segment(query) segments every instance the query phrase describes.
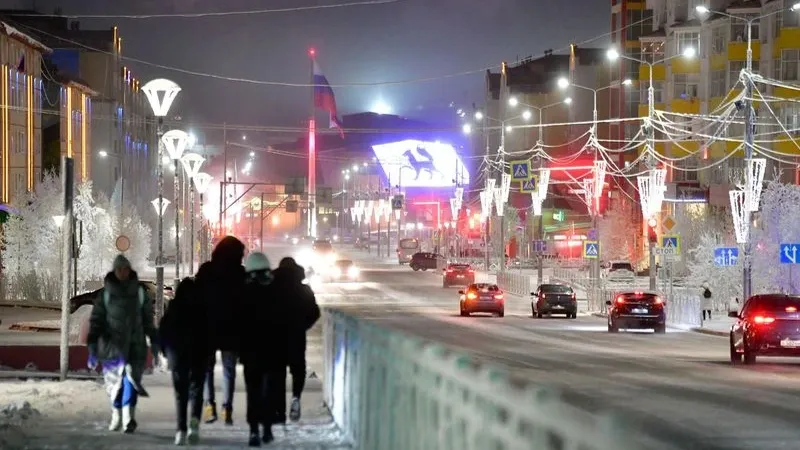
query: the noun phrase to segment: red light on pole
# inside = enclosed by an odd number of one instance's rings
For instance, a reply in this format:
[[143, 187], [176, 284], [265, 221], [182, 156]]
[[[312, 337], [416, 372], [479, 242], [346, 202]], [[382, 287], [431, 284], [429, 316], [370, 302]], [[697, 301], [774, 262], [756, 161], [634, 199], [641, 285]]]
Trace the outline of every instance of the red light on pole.
[[315, 56], [315, 49], [312, 47], [311, 49], [310, 47], [308, 51], [310, 56], [313, 57]]

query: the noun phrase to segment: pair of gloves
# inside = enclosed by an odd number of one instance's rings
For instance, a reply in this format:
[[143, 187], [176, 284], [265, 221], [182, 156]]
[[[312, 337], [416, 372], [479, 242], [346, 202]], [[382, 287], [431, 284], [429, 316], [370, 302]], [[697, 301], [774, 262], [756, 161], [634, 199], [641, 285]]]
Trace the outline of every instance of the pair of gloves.
[[[87, 368], [93, 371], [97, 369], [99, 363], [98, 359], [96, 355], [97, 351], [93, 347], [89, 347], [89, 355], [87, 361]], [[151, 350], [153, 365], [157, 367], [161, 365], [161, 354], [160, 349], [156, 346], [151, 346]]]

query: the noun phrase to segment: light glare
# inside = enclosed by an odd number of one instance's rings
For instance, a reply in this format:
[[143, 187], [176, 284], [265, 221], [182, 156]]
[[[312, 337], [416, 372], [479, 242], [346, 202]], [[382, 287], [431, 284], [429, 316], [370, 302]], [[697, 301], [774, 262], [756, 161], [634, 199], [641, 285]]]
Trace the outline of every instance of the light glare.
[[696, 53], [696, 50], [692, 47], [687, 47], [683, 52], [683, 56], [687, 58], [691, 58], [695, 57]]
[[471, 133], [472, 129], [471, 125], [469, 124], [464, 124], [462, 127], [462, 131], [466, 134], [467, 134]]
[[622, 83], [623, 85], [628, 86], [632, 85], [632, 80], [630, 79], [624, 79]]
[[619, 58], [619, 54], [617, 50], [612, 48], [607, 51], [607, 58], [612, 61], [613, 61]]
[[509, 98], [509, 105], [513, 107], [518, 105], [519, 102], [517, 98], [516, 97], [513, 97]]
[[709, 10], [706, 6], [702, 5], [697, 5], [695, 8], [698, 13], [703, 14], [708, 13], [709, 11]]
[[476, 118], [474, 119], [479, 121], [483, 119], [483, 114], [481, 111], [476, 111], [474, 117]]
[[532, 115], [531, 111], [527, 110], [523, 112], [522, 116], [524, 120], [530, 120], [532, 116]]
[[557, 83], [559, 88], [562, 89], [566, 89], [570, 85], [569, 81], [566, 77], [562, 77], [558, 79]]
[[564, 99], [564, 103], [568, 105], [570, 105], [572, 102], [572, 98], [570, 97], [568, 97]]

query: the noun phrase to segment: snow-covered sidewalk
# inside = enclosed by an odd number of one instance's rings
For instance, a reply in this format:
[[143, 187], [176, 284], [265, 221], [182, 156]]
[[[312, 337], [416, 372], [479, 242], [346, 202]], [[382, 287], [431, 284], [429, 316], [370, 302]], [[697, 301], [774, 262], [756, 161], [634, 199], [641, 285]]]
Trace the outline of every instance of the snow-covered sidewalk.
[[706, 334], [721, 336], [728, 336], [732, 325], [734, 323], [735, 319], [727, 317], [727, 315], [723, 312], [718, 312], [713, 315], [713, 319], [703, 321], [701, 327], [696, 327], [691, 330]]

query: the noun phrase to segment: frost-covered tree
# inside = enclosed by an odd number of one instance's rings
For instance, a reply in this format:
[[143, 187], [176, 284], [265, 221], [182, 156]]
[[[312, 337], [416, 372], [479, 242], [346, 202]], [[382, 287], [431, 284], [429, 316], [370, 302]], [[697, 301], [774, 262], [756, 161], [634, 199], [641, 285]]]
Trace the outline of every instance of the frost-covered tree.
[[714, 250], [719, 247], [736, 247], [735, 241], [732, 235], [707, 230], [706, 232], [700, 235], [698, 240], [692, 247], [688, 247], [686, 252], [688, 269], [687, 284], [694, 287], [708, 286], [711, 292], [717, 310], [726, 310], [731, 299], [735, 297], [741, 297], [742, 265], [728, 266], [716, 266], [714, 259]]
[[602, 244], [601, 251], [604, 260], [632, 260], [634, 253], [635, 237], [641, 233], [635, 222], [634, 212], [629, 203], [618, 202], [613, 208], [608, 210], [604, 216], [598, 220], [598, 230]]
[[800, 242], [800, 187], [792, 184], [783, 184], [777, 181], [772, 181], [767, 183], [761, 198], [761, 211], [758, 226], [751, 231], [753, 282], [753, 292], [787, 292], [796, 293], [800, 292], [800, 270], [787, 264], [781, 264], [779, 259], [780, 243]]
[[116, 238], [122, 235], [127, 236], [130, 241], [130, 249], [125, 253], [135, 269], [142, 270], [146, 267], [151, 246], [151, 228], [144, 223], [135, 206], [130, 203], [122, 205], [121, 196], [121, 184], [118, 184], [110, 200], [101, 195], [98, 198], [97, 203], [106, 213], [107, 229], [110, 234], [108, 241], [109, 245], [101, 251], [110, 255], [106, 263], [106, 270], [117, 251], [115, 246]]

